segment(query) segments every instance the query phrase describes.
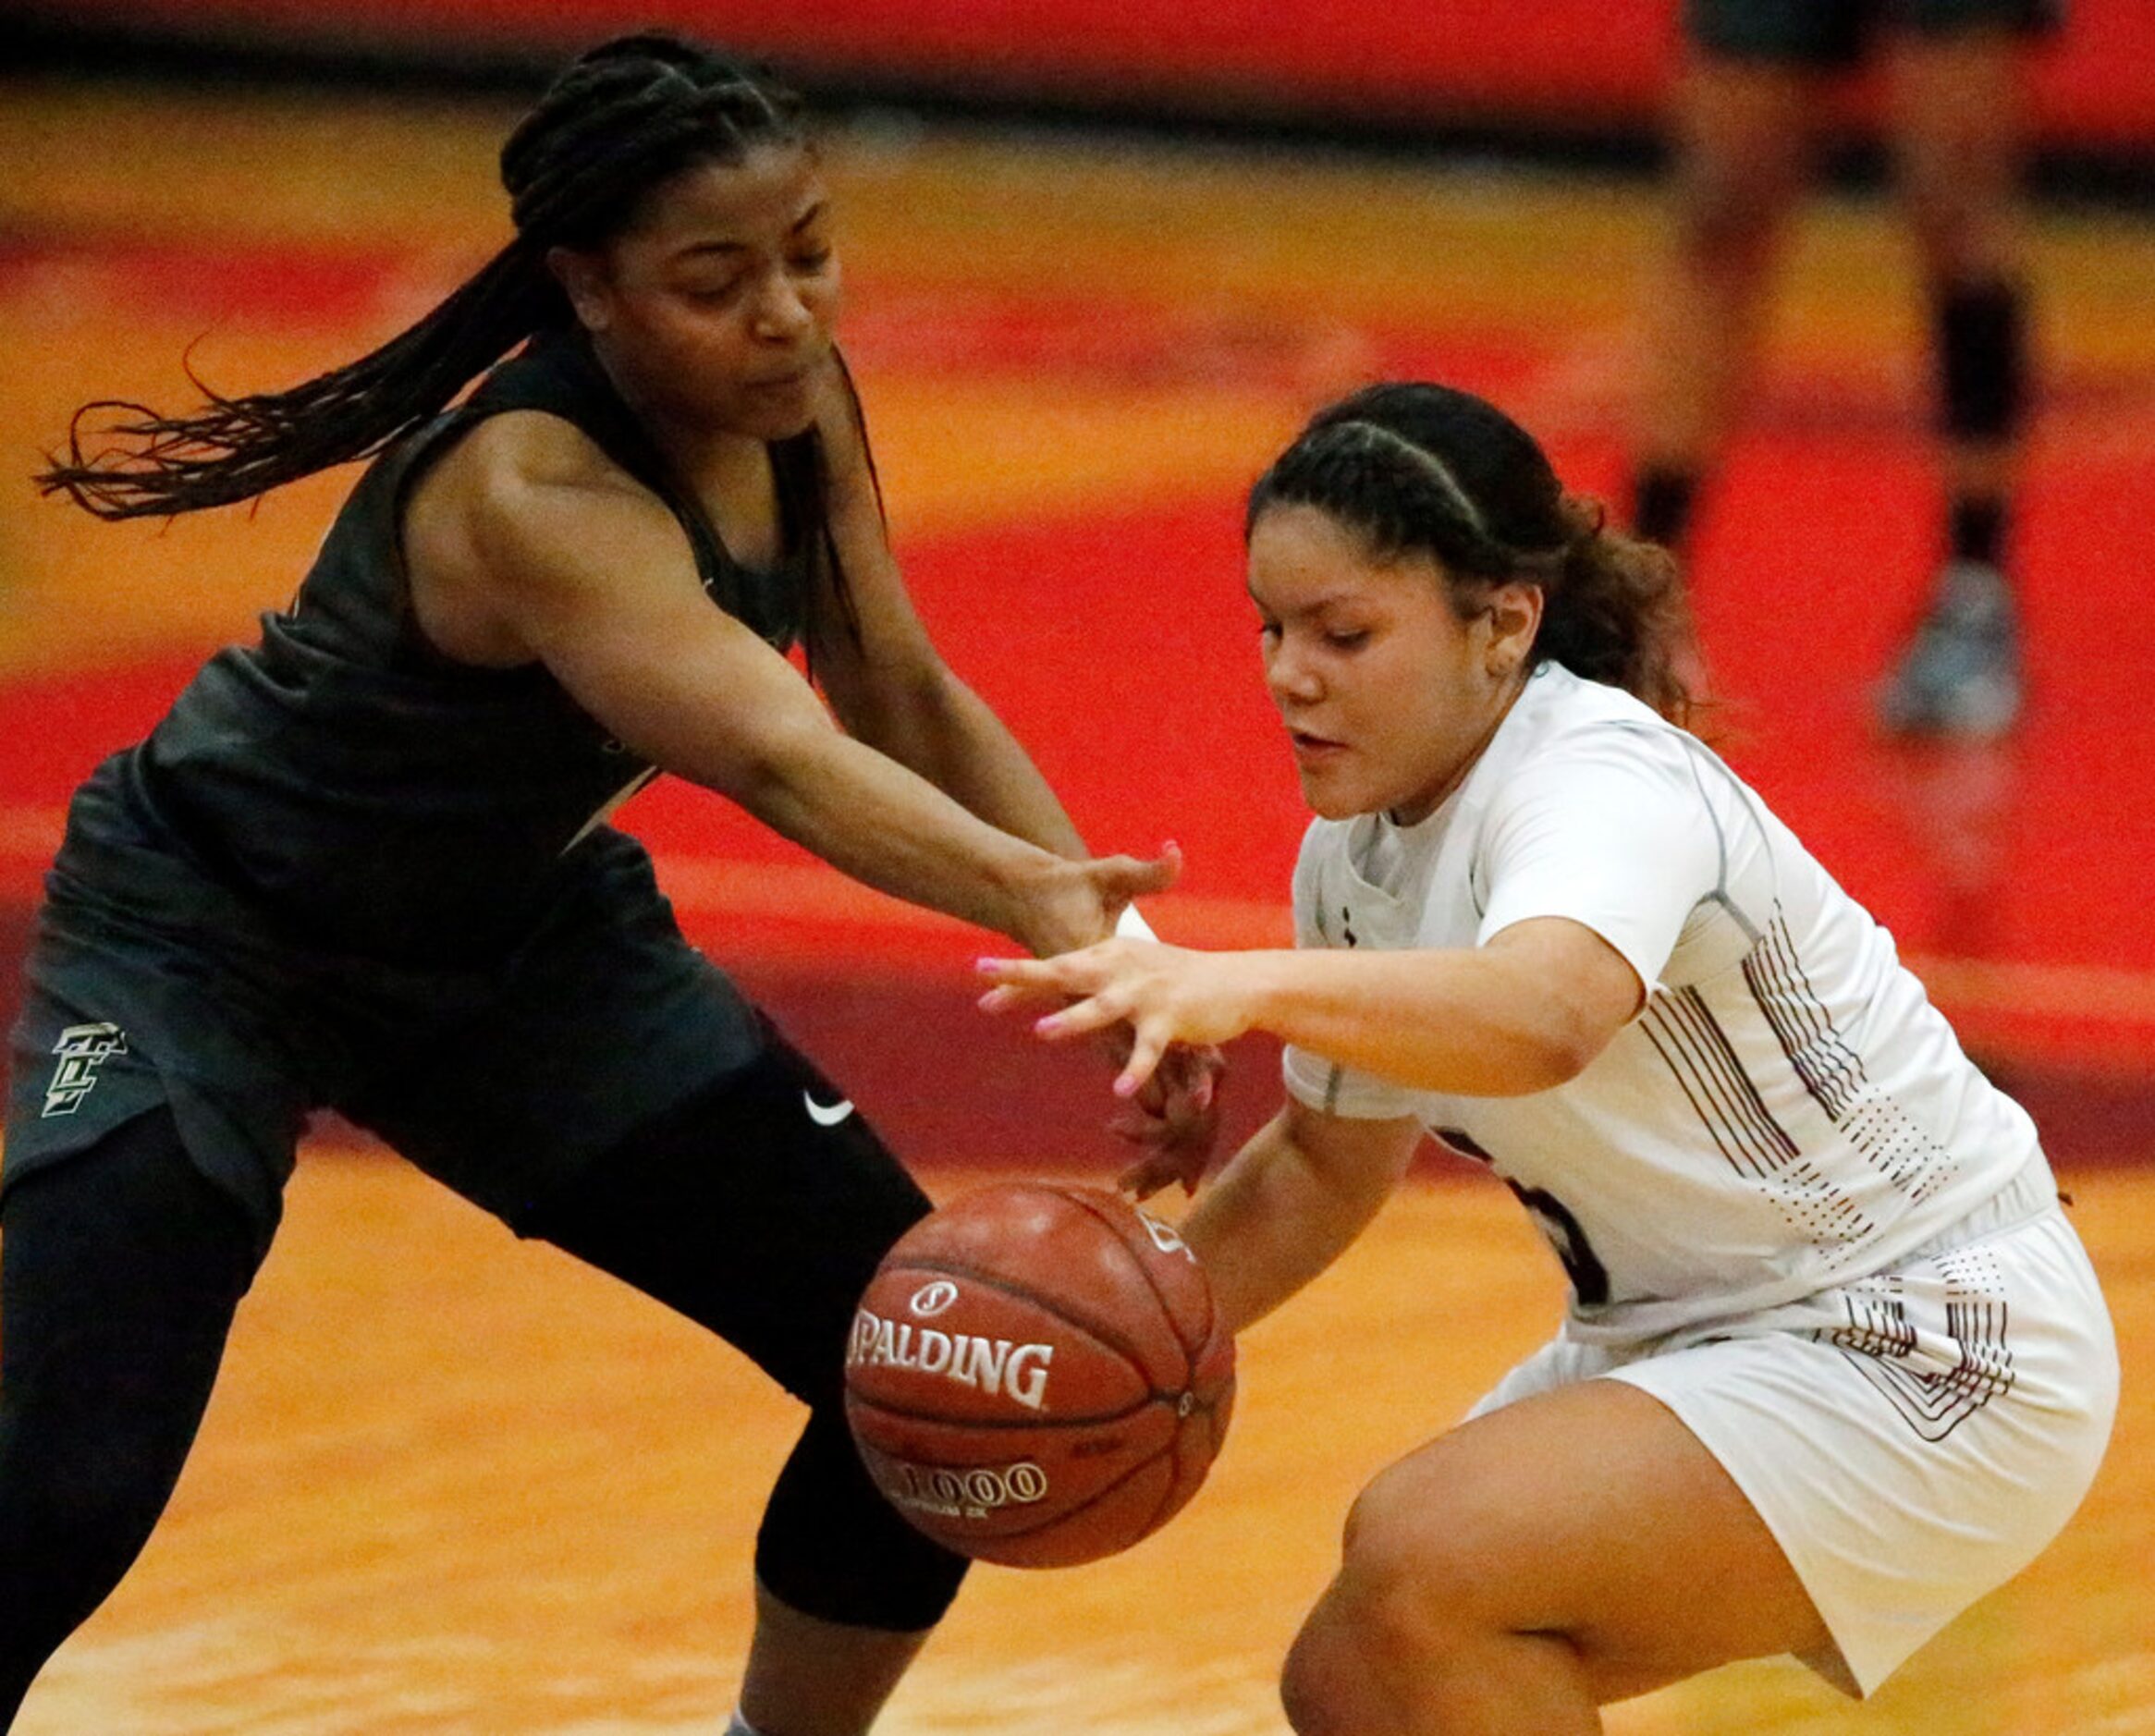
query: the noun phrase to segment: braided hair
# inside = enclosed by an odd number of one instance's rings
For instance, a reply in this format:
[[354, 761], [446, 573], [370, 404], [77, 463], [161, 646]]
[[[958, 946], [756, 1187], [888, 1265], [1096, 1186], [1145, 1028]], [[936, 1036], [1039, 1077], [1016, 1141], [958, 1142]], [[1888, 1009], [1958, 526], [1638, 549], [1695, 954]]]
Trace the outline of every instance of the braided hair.
[[[583, 54], [557, 78], [502, 147], [499, 173], [511, 202], [516, 238], [423, 318], [366, 356], [285, 391], [227, 398], [201, 385], [206, 406], [177, 418], [126, 400], [100, 400], [79, 409], [70, 424], [66, 461], [54, 458], [35, 481], [104, 520], [167, 516], [242, 501], [323, 470], [372, 456], [438, 414], [479, 374], [535, 333], [572, 322], [573, 312], [544, 263], [551, 247], [591, 250], [630, 226], [651, 190], [693, 165], [736, 163], [756, 146], [805, 141], [801, 103], [791, 92], [689, 41], [665, 33], [640, 33], [611, 40]], [[85, 423], [109, 411], [124, 415], [91, 437], [118, 444], [85, 450]]]
[[1543, 615], [1528, 666], [1557, 662], [1581, 677], [1625, 689], [1673, 722], [1687, 723], [1696, 706], [1683, 673], [1692, 640], [1689, 611], [1675, 563], [1664, 549], [1610, 530], [1598, 502], [1566, 493], [1541, 448], [1527, 433], [1488, 402], [1463, 391], [1431, 384], [1392, 383], [1369, 386], [1319, 411], [1251, 489], [1244, 534], [1274, 505], [1312, 505], [1360, 532], [1384, 559], [1422, 553], [1437, 559], [1455, 611], [1470, 619], [1488, 589], [1515, 581], [1540, 586]]

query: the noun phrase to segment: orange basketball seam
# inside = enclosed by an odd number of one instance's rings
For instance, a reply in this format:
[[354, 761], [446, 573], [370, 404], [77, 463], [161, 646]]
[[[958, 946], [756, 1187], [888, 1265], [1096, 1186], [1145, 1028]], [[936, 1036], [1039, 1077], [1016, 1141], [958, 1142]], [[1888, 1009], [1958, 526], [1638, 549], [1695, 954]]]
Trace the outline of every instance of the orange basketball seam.
[[[1194, 1391], [1197, 1371], [1196, 1352], [1183, 1339], [1173, 1308], [1142, 1256], [1125, 1240], [1116, 1223], [1080, 1191], [1052, 1187], [1047, 1189], [1079, 1206], [1108, 1230], [1116, 1245], [1127, 1256], [1152, 1294], [1178, 1347], [1183, 1351], [1185, 1362], [1184, 1392]], [[1203, 1289], [1207, 1309], [1206, 1329], [1201, 1343], [1209, 1340], [1215, 1308], [1207, 1278]]]
[[1173, 1405], [1179, 1396], [1151, 1392], [1122, 1410], [1096, 1414], [955, 1419], [944, 1412], [910, 1409], [849, 1390], [848, 1402], [861, 1410], [893, 1418], [919, 1422], [967, 1432], [981, 1430], [1006, 1430], [1035, 1433], [1120, 1422], [1135, 1416], [1151, 1405]]

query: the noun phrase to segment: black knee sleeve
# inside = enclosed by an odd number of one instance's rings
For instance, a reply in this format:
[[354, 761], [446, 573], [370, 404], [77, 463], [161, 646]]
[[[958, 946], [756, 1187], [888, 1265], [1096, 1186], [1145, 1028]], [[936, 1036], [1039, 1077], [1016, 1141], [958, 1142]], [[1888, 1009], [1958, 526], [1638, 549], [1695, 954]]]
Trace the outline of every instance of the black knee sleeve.
[[900, 1632], [924, 1632], [943, 1618], [956, 1595], [970, 1562], [913, 1530], [875, 1488], [861, 1462], [839, 1407], [831, 1404], [815, 1411], [773, 1490], [759, 1531], [754, 1566], [758, 1579], [772, 1595], [803, 1614], [840, 1624]]
[[2002, 444], [2017, 432], [2025, 416], [2026, 389], [2025, 299], [2017, 286], [2001, 282], [1951, 286], [1940, 294], [1935, 307], [1941, 430], [1950, 439], [1977, 444]]

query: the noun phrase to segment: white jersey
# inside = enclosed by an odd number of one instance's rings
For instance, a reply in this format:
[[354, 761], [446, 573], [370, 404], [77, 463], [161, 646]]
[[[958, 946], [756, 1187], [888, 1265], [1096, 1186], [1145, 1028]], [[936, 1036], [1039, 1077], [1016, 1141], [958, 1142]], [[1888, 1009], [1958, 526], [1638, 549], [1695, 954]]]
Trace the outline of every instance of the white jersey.
[[1650, 993], [1643, 1010], [1575, 1080], [1526, 1097], [1463, 1097], [1406, 1088], [1290, 1045], [1283, 1059], [1287, 1087], [1301, 1103], [1346, 1118], [1413, 1117], [1503, 1177], [1542, 1225], [1573, 1282], [1568, 1336], [1585, 1342], [1632, 1343], [1787, 1302], [1892, 1266], [2043, 1162], [2031, 1119], [1973, 1067], [1883, 931], [1709, 749], [1627, 694], [1545, 664], [1529, 682], [1463, 785], [1427, 820], [1402, 829], [1378, 815], [1312, 823], [1293, 880], [1298, 945], [1405, 949], [1473, 947], [1523, 919], [1563, 916], [1587, 926], [1627, 958]]

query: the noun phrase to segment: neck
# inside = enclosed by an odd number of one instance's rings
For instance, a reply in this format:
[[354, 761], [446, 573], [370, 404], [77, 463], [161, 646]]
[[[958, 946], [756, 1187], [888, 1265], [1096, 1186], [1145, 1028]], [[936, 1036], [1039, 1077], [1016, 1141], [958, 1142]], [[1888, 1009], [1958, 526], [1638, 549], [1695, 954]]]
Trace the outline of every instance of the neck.
[[662, 456], [676, 485], [692, 494], [735, 558], [752, 566], [769, 566], [778, 559], [779, 535], [773, 490], [771, 462], [765, 443], [758, 436], [688, 421], [667, 410], [651, 394], [640, 390], [633, 376], [615, 364], [603, 344], [594, 341], [594, 353], [612, 385]]

